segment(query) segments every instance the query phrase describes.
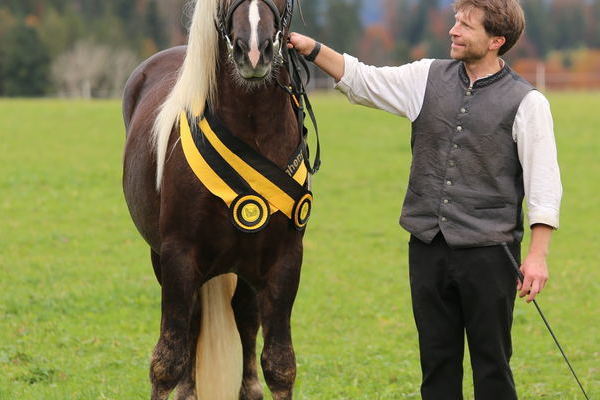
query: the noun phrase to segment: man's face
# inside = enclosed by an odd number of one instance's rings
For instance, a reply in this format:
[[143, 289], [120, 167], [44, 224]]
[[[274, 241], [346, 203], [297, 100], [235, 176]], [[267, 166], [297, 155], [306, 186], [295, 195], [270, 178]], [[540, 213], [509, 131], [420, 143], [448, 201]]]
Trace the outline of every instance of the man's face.
[[450, 56], [454, 59], [469, 62], [477, 61], [485, 57], [490, 50], [490, 46], [494, 38], [489, 36], [483, 25], [484, 13], [480, 8], [471, 8], [457, 11], [455, 18], [455, 24], [449, 31], [452, 43]]

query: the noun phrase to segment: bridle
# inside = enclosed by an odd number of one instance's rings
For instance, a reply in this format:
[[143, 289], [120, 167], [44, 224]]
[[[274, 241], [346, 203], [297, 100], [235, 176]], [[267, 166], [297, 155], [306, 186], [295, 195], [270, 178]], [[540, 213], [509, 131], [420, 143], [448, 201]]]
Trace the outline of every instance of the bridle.
[[[276, 33], [273, 39], [273, 47], [276, 53], [281, 59], [284, 42], [284, 34], [290, 26], [294, 7], [294, 0], [286, 0], [283, 16], [272, 0], [261, 0], [269, 7], [275, 17]], [[241, 4], [249, 0], [234, 0], [226, 10], [219, 11], [219, 16], [216, 22], [217, 29], [226, 42], [228, 50], [230, 56], [232, 56], [234, 48], [232, 41], [229, 34], [231, 30], [232, 24], [233, 14]]]
[[[276, 84], [290, 95], [297, 119], [299, 131], [302, 137], [304, 159], [312, 176], [319, 170], [321, 164], [320, 153], [320, 142], [316, 119], [306, 91], [306, 87], [310, 79], [310, 72], [307, 64], [303, 57], [299, 55], [295, 49], [288, 49], [285, 45], [285, 36], [288, 32], [291, 24], [294, 8], [294, 0], [286, 0], [283, 16], [272, 0], [262, 0], [271, 10], [275, 18], [276, 33], [273, 39], [274, 54], [281, 59], [288, 72], [290, 79], [290, 85], [284, 85], [278, 79]], [[226, 10], [219, 10], [218, 17], [215, 23], [217, 30], [226, 43], [229, 57], [233, 57], [234, 46], [229, 35], [232, 25], [233, 14], [238, 7], [247, 0], [234, 0]], [[307, 113], [314, 127], [316, 138], [316, 151], [313, 165], [311, 166], [306, 142], [308, 132], [303, 124]]]

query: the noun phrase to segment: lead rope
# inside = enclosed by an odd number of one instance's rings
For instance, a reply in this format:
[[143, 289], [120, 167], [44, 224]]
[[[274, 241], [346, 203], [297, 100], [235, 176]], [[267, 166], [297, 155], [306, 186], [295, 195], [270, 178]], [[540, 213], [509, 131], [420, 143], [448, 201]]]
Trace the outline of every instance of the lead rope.
[[[310, 81], [310, 72], [307, 63], [298, 53], [295, 49], [288, 49], [286, 45], [286, 52], [284, 61], [287, 66], [290, 79], [290, 87], [286, 86], [277, 81], [278, 85], [291, 96], [297, 111], [297, 118], [299, 131], [305, 144], [304, 147], [304, 154], [307, 167], [311, 175], [316, 174], [321, 167], [320, 148], [320, 141], [318, 127], [315, 115], [306, 90], [306, 86]], [[306, 144], [306, 138], [304, 122], [305, 118], [305, 109], [309, 116], [315, 132], [317, 144], [314, 163], [311, 167], [308, 151], [308, 147]], [[301, 69], [304, 69], [306, 77], [306, 84], [302, 78]]]
[[[561, 346], [558, 340], [550, 326], [541, 309], [537, 303], [534, 298], [533, 302], [542, 319], [560, 351], [569, 368], [571, 372], [578, 384], [584, 396], [588, 400], [590, 400], [581, 383], [573, 368]], [[502, 245], [515, 270], [519, 280], [523, 283], [523, 276], [515, 259], [513, 255], [510, 251], [507, 244], [503, 243]]]

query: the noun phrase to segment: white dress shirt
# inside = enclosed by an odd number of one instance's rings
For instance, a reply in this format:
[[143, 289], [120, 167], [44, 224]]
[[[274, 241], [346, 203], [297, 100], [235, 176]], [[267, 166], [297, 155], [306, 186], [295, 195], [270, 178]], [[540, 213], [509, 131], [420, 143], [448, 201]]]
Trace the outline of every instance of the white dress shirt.
[[[513, 140], [517, 143], [518, 155], [523, 171], [524, 188], [527, 201], [529, 224], [545, 224], [557, 229], [559, 225], [559, 213], [562, 191], [552, 119], [549, 103], [543, 94], [536, 90], [532, 90], [523, 98], [516, 115], [512, 130]], [[377, 67], [365, 65], [350, 55], [344, 53], [345, 67], [345, 74], [335, 87], [347, 96], [350, 102], [386, 111], [407, 118], [413, 123], [420, 114], [423, 105], [430, 66], [434, 60], [425, 59], [397, 67]]]

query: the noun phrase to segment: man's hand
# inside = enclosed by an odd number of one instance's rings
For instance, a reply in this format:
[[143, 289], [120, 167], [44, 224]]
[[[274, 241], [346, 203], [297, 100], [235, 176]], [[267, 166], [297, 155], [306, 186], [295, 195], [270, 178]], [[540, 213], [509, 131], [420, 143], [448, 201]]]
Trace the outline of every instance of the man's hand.
[[294, 48], [302, 55], [306, 56], [310, 54], [315, 47], [316, 41], [310, 37], [299, 34], [295, 32], [289, 34], [288, 48]]
[[527, 296], [526, 302], [531, 303], [539, 292], [543, 290], [549, 277], [548, 269], [546, 261], [546, 257], [548, 253], [551, 235], [553, 231], [552, 227], [542, 224], [536, 224], [532, 226], [532, 237], [529, 252], [520, 268], [523, 278], [523, 282], [517, 282], [517, 289], [521, 298]]
[[[317, 66], [336, 80], [337, 83], [344, 75], [345, 65], [344, 57], [332, 49], [323, 44], [320, 49], [317, 56], [313, 62]], [[315, 49], [316, 41], [309, 37], [293, 32], [288, 36], [288, 48], [295, 48], [300, 55], [307, 56]]]
[[518, 296], [522, 298], [527, 296], [527, 303], [531, 302], [535, 299], [536, 295], [543, 290], [548, 279], [549, 278], [548, 269], [545, 256], [540, 256], [533, 254], [529, 254], [521, 266], [520, 269], [524, 277], [522, 282], [518, 282], [517, 288], [520, 292]]

